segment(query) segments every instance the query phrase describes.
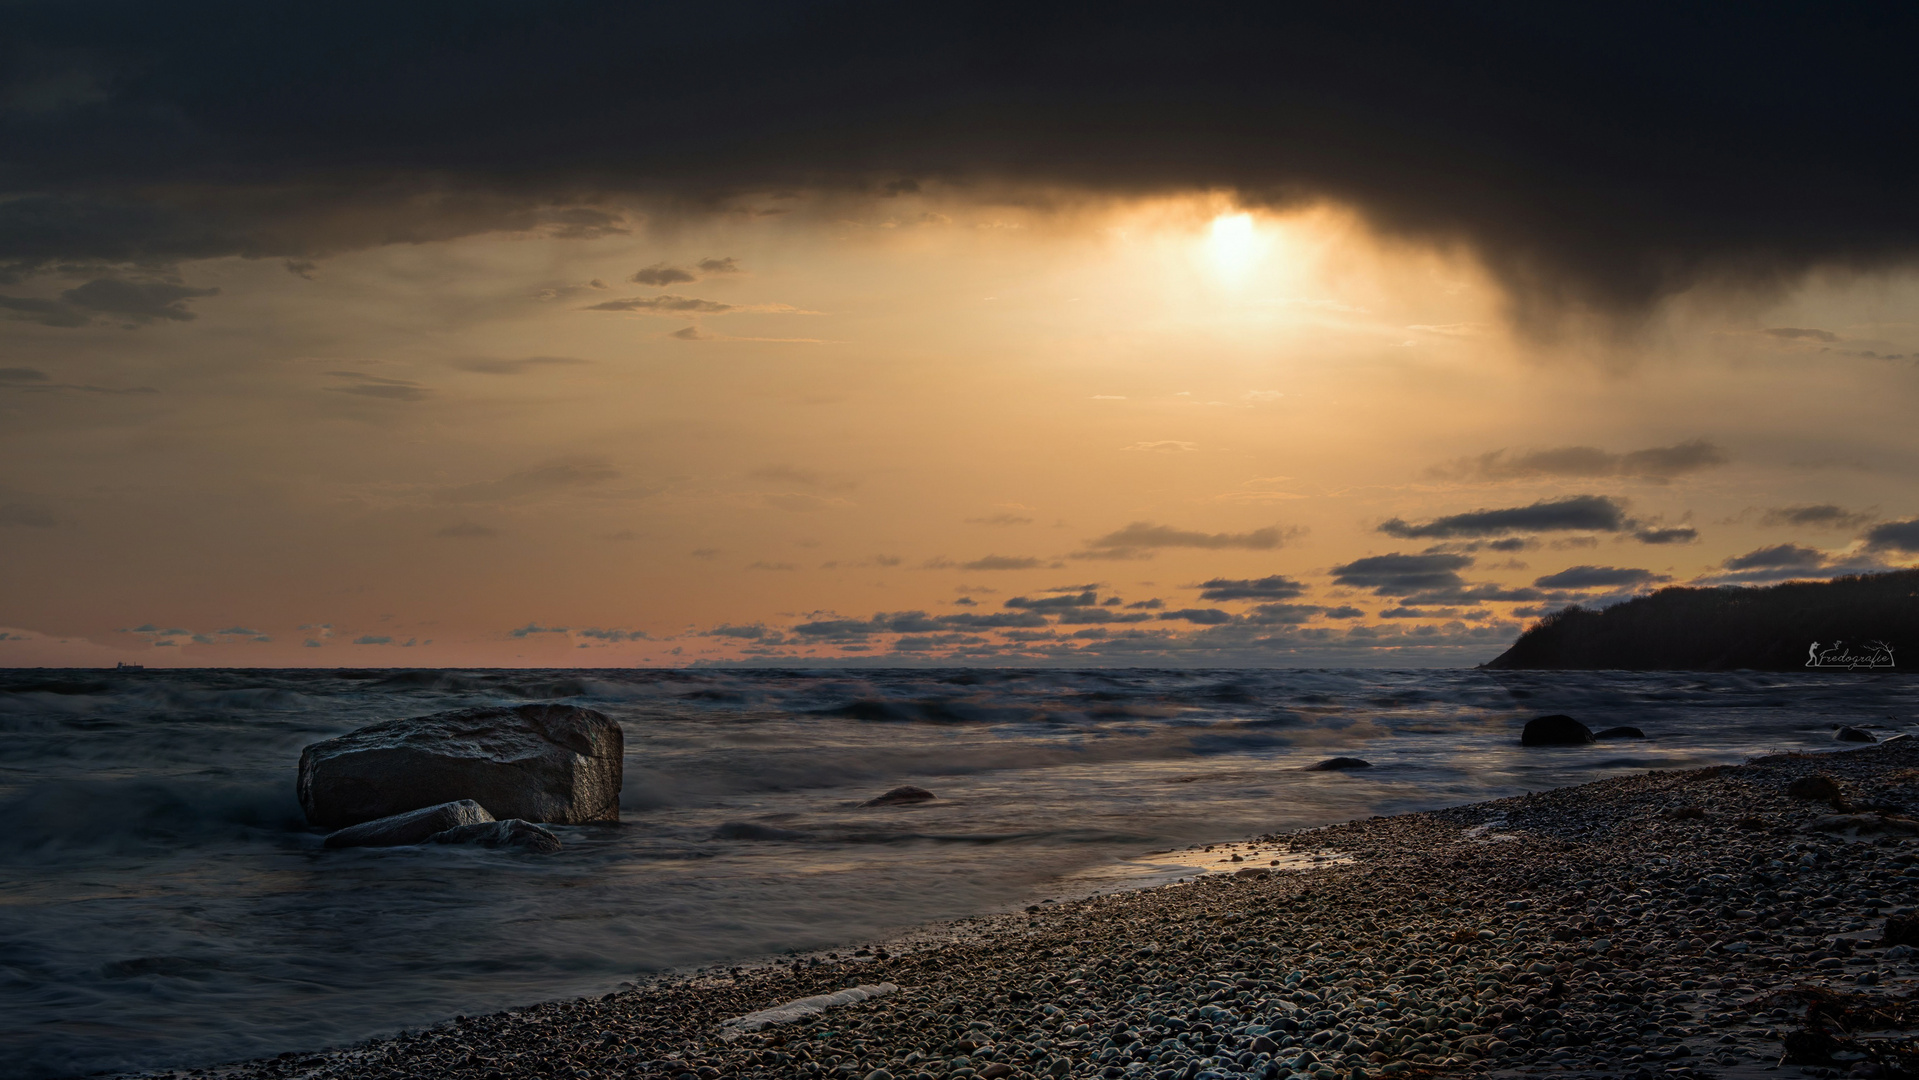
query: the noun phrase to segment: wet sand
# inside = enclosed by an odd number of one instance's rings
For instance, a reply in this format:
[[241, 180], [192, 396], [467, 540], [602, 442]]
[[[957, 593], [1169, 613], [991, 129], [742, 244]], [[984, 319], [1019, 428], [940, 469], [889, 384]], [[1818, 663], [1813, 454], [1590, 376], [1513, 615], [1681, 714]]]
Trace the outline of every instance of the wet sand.
[[[1743, 766], [1646, 774], [1430, 813], [1376, 819], [1150, 857], [1162, 866], [1209, 866], [1188, 882], [1041, 902], [1022, 910], [927, 927], [893, 941], [650, 982], [601, 997], [467, 1018], [359, 1046], [154, 1076], [415, 1078], [842, 1077], [866, 1080], [1067, 1076], [1175, 1080], [1241, 1077], [1365, 1080], [1391, 1075], [1575, 1073], [1584, 1076], [1900, 1075], [1919, 1062], [1902, 1040], [1919, 1030], [1919, 1008], [1905, 1000], [1919, 972], [1912, 949], [1881, 944], [1888, 918], [1912, 916], [1918, 896], [1919, 739], [1836, 753], [1763, 757]], [[747, 1033], [727, 1020], [854, 986], [881, 987], [878, 995]], [[1792, 782], [1825, 775], [1840, 791], [1790, 795]]]

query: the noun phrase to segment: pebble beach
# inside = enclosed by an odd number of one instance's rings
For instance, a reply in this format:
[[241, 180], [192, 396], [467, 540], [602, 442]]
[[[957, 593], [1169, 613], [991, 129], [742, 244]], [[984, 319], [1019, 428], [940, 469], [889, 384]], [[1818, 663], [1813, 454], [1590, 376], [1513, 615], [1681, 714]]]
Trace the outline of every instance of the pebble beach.
[[1428, 813], [1383, 817], [1211, 846], [1188, 853], [1213, 870], [1155, 888], [1043, 900], [1017, 910], [926, 927], [893, 940], [632, 984], [604, 996], [468, 1017], [360, 1045], [146, 1077], [299, 1078], [608, 1078], [830, 1077], [869, 1080], [1064, 1077], [1200, 1080], [1564, 1073], [1632, 1079], [1758, 1074], [1871, 1077], [1903, 1076], [1913, 1062], [1915, 951], [1905, 943], [1918, 894], [1919, 740], [1902, 739], [1841, 752], [1776, 754], [1735, 766], [1653, 772]]

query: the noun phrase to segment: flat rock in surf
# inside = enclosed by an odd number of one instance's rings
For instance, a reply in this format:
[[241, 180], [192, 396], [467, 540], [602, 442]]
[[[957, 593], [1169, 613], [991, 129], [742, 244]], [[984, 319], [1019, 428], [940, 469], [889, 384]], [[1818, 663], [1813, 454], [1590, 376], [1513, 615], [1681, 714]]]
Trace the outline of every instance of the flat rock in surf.
[[1594, 733], [1593, 738], [1597, 740], [1622, 739], [1642, 739], [1646, 737], [1642, 730], [1634, 726], [1627, 725], [1607, 728]]
[[366, 846], [399, 846], [423, 843], [436, 834], [458, 827], [495, 822], [494, 816], [478, 803], [468, 798], [377, 819], [337, 830], [326, 837], [324, 843], [327, 848]]
[[1340, 771], [1370, 768], [1372, 764], [1365, 760], [1353, 757], [1334, 757], [1307, 767], [1305, 771]]
[[1526, 724], [1522, 732], [1521, 745], [1526, 747], [1584, 745], [1594, 742], [1594, 735], [1588, 727], [1570, 716], [1556, 714], [1534, 718]]
[[429, 842], [439, 844], [471, 844], [489, 848], [512, 847], [539, 854], [549, 854], [560, 850], [563, 844], [553, 832], [519, 818], [463, 825], [440, 832], [429, 838]]
[[879, 807], [920, 804], [937, 798], [932, 792], [922, 788], [908, 785], [895, 788], [862, 804], [865, 807]]
[[514, 707], [480, 707], [383, 722], [305, 747], [300, 758], [297, 791], [309, 823], [335, 829], [458, 800], [474, 800], [494, 818], [567, 824], [618, 820], [623, 771], [623, 733], [615, 721], [599, 711], [569, 705], [531, 704]]
[[1834, 731], [1834, 738], [1840, 742], [1873, 743], [1878, 740], [1869, 732], [1860, 727], [1852, 726], [1843, 726]]

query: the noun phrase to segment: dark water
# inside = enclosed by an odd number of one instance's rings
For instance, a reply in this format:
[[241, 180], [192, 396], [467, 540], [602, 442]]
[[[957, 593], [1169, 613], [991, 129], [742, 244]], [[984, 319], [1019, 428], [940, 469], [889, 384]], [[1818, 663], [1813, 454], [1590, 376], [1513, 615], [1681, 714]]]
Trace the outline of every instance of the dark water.
[[[11, 1076], [57, 1076], [105, 1069], [177, 1066], [335, 1044], [465, 1013], [608, 989], [638, 973], [827, 946], [1019, 901], [1073, 873], [1154, 848], [1465, 802], [1640, 770], [1724, 762], [1776, 748], [1833, 748], [1831, 724], [1864, 722], [1902, 730], [1919, 717], [1919, 682], [1894, 676], [1322, 671], [954, 671], [890, 672], [414, 672], [200, 671], [117, 673], [0, 672], [0, 1059]], [[292, 792], [300, 747], [374, 721], [473, 704], [562, 699], [603, 709], [624, 723], [628, 752], [620, 826], [559, 828], [566, 850], [544, 857], [451, 847], [326, 851], [305, 827]], [[1652, 739], [1565, 750], [1520, 750], [1516, 728], [1533, 714], [1564, 711], [1598, 727], [1634, 723]], [[857, 803], [902, 782], [930, 788], [940, 800], [918, 808], [862, 809]], [[1334, 754], [1369, 758], [1377, 767], [1348, 775], [1299, 769]]]

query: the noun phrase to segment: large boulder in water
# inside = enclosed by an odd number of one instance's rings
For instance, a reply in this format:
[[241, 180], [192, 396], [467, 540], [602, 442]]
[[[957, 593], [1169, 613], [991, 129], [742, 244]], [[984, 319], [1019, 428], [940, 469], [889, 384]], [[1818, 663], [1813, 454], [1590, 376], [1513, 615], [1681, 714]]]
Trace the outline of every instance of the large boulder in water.
[[329, 848], [364, 846], [399, 846], [423, 843], [436, 834], [458, 827], [495, 822], [494, 816], [478, 803], [468, 798], [377, 819], [337, 830], [326, 837], [324, 845]]
[[478, 707], [380, 723], [304, 748], [299, 765], [298, 796], [310, 823], [337, 829], [452, 801], [473, 800], [495, 818], [567, 824], [618, 820], [618, 798], [622, 783], [623, 733], [613, 719], [597, 711], [570, 705], [531, 704], [514, 707]]
[[1556, 714], [1533, 719], [1526, 724], [1522, 732], [1521, 746], [1562, 746], [1590, 744], [1595, 741], [1593, 733], [1587, 726], [1573, 718], [1562, 714]]

